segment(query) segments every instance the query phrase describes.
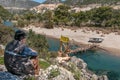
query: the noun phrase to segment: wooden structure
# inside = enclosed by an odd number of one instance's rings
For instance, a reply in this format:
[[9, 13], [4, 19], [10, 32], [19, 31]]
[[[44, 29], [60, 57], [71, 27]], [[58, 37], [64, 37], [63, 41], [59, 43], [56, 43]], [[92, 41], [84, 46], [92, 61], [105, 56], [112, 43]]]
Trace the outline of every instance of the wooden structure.
[[75, 53], [80, 52], [84, 52], [93, 48], [97, 47], [97, 45], [89, 45], [89, 46], [77, 48], [78, 49], [70, 50], [69, 54], [70, 53]]
[[60, 57], [64, 54], [66, 56], [68, 56], [68, 53], [67, 55], [69, 48], [69, 38], [64, 36], [61, 36], [60, 41], [60, 51], [58, 53]]
[[69, 43], [70, 41], [68, 37], [62, 36], [61, 35], [60, 42], [60, 47], [59, 56], [63, 55], [61, 54], [66, 54], [66, 56], [69, 56], [67, 55], [71, 53], [84, 52], [93, 48], [97, 47], [97, 45], [95, 44], [90, 45], [82, 47], [72, 50], [70, 48]]

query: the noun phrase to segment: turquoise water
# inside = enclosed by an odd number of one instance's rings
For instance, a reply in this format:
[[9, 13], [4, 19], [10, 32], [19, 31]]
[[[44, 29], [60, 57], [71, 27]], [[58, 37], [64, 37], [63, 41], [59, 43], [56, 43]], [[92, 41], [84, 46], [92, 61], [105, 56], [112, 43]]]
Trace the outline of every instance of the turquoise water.
[[3, 24], [4, 25], [8, 27], [10, 27], [15, 31], [17, 31], [19, 29], [13, 26], [15, 25], [10, 21], [4, 21]]
[[[109, 80], [120, 80], [120, 57], [117, 57], [109, 54], [108, 52], [100, 50], [95, 51], [91, 50], [92, 51], [88, 51], [84, 53], [73, 54], [75, 55], [71, 54], [70, 56], [75, 56], [79, 58], [81, 58], [88, 64], [88, 68], [94, 72], [99, 75], [106, 74], [109, 78]], [[55, 39], [49, 38], [47, 38], [50, 49], [49, 47], [50, 52], [51, 51], [58, 51], [59, 49], [59, 41]]]
[[13, 27], [13, 23], [9, 21], [4, 21], [3, 25], [4, 24], [6, 26]]

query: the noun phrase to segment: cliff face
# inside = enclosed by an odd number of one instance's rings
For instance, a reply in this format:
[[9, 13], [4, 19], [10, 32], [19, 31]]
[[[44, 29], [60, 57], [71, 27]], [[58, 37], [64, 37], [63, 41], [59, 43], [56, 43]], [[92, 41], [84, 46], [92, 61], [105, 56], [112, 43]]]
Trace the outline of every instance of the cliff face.
[[12, 7], [25, 8], [29, 8], [39, 5], [39, 3], [29, 0], [0, 0], [0, 5], [2, 5], [4, 7]]
[[60, 3], [62, 1], [60, 0], [47, 0], [43, 3], [47, 4], [51, 4]]
[[43, 3], [51, 4], [52, 3], [58, 3], [58, 2], [69, 5], [76, 6], [86, 5], [95, 4], [100, 4], [105, 5], [103, 4], [107, 5], [105, 4], [110, 5], [117, 5], [118, 4], [119, 6], [120, 2], [119, 0], [47, 0]]
[[35, 2], [31, 0], [0, 0], [0, 5], [1, 5], [6, 9], [7, 9], [11, 12], [19, 12], [20, 11], [29, 9], [36, 6], [40, 4], [40, 3]]

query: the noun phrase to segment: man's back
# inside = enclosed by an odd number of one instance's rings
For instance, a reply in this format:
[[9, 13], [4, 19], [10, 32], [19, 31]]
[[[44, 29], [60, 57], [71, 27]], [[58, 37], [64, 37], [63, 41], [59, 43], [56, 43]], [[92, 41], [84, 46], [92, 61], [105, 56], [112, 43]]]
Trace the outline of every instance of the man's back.
[[[35, 70], [39, 71], [38, 70], [38, 64], [37, 52], [36, 52], [28, 47], [26, 45], [26, 36], [25, 38], [26, 34], [22, 31], [20, 30], [16, 32], [14, 38], [14, 40], [7, 44], [6, 49], [5, 47], [4, 59], [5, 65], [8, 71], [12, 73], [21, 75], [25, 74], [37, 74], [38, 72], [36, 73]], [[37, 63], [34, 64], [34, 61], [37, 61]], [[37, 64], [37, 68], [36, 66]]]

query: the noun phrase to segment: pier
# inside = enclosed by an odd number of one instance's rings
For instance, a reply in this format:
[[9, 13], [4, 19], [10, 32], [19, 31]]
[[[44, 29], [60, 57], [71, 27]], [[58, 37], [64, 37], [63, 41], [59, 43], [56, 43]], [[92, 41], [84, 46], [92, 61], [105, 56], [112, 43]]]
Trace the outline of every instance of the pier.
[[[69, 37], [61, 36], [60, 41], [60, 51], [63, 53], [69, 53], [67, 54], [73, 53], [82, 52], [86, 52], [87, 51], [98, 47], [98, 44], [96, 43], [100, 43], [104, 40], [100, 38], [90, 38], [89, 42], [93, 43], [85, 46], [79, 47], [77, 49], [71, 50], [70, 45], [69, 47], [70, 43]], [[74, 42], [73, 41], [73, 43], [74, 43]], [[64, 50], [63, 51], [63, 49], [64, 49]]]
[[84, 52], [91, 49], [95, 48], [99, 45], [92, 44], [94, 45], [89, 45], [84, 47], [76, 48], [78, 49], [70, 50], [69, 54], [70, 53], [75, 53], [80, 52]]

